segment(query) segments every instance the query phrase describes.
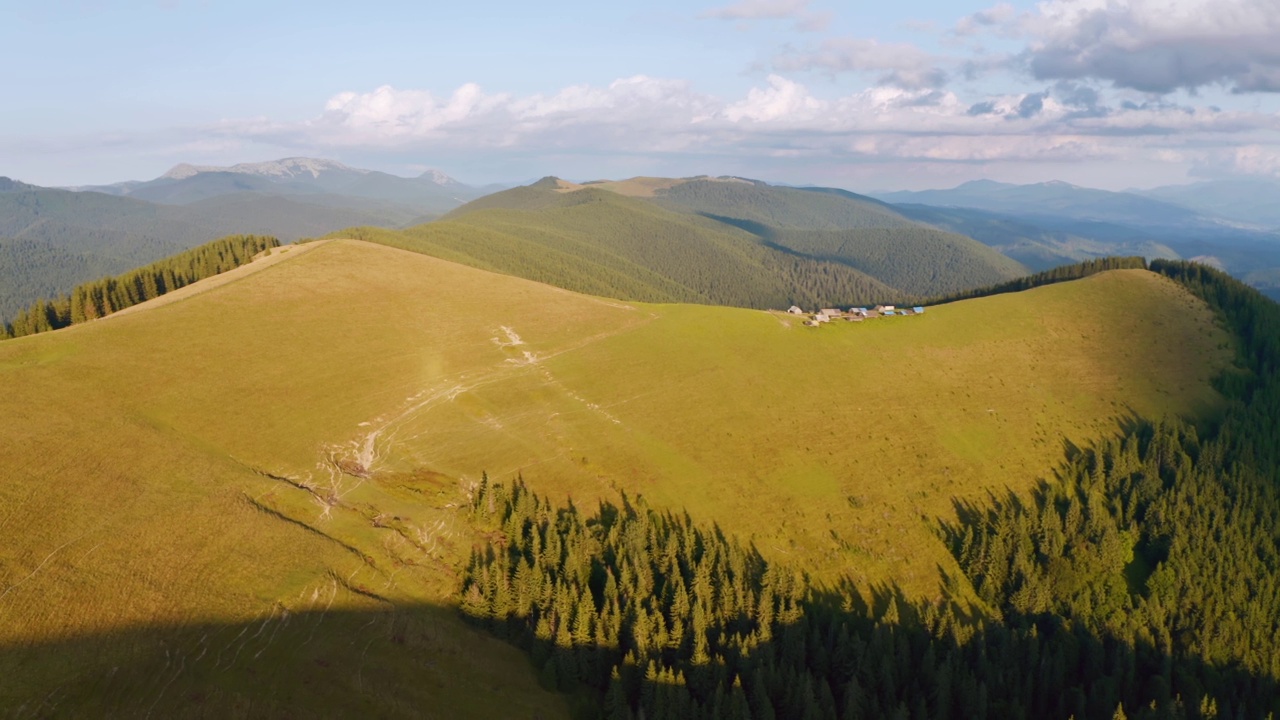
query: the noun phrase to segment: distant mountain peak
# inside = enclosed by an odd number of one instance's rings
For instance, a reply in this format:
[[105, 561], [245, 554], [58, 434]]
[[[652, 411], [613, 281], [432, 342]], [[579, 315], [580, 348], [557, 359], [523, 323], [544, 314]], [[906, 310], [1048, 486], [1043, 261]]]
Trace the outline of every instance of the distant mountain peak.
[[455, 179], [437, 169], [429, 169], [418, 176], [418, 179], [426, 180], [438, 185], [444, 186], [461, 184]]

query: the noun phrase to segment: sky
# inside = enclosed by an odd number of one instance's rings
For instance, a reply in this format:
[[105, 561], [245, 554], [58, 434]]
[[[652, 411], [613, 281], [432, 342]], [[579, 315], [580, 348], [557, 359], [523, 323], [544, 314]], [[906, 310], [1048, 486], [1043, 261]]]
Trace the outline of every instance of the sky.
[[577, 180], [636, 176], [737, 175], [784, 183], [828, 185], [862, 191], [948, 187], [976, 178], [1022, 183], [1058, 180], [1114, 190], [1242, 176], [1280, 177], [1280, 4], [1277, 0], [1055, 0], [997, 3], [963, 0], [692, 0], [512, 2], [293, 2], [201, 0], [0, 0], [0, 46], [6, 49], [0, 81], [0, 174], [39, 185], [70, 186], [155, 178], [177, 163], [226, 165], [296, 156], [321, 157], [406, 176], [436, 168], [466, 183], [522, 182], [551, 174]]

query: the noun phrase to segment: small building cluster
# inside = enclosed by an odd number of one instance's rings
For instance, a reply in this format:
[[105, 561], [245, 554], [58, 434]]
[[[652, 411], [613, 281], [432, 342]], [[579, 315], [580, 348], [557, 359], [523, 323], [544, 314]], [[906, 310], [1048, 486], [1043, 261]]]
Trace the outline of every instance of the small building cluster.
[[804, 324], [810, 327], [817, 327], [824, 323], [828, 323], [840, 319], [850, 322], [861, 322], [865, 320], [887, 317], [909, 316], [923, 314], [926, 309], [922, 306], [916, 306], [909, 308], [899, 308], [893, 305], [877, 305], [873, 308], [855, 307], [845, 311], [833, 308], [824, 308], [810, 314], [794, 304], [786, 311], [790, 314], [797, 315], [810, 315], [810, 319], [806, 320]]

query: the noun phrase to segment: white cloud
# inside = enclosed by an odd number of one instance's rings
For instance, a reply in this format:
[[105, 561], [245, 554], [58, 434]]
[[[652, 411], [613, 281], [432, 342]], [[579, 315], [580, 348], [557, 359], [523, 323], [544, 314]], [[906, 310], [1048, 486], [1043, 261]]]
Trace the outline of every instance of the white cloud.
[[[721, 171], [815, 182], [850, 175], [855, 167], [884, 167], [907, 176], [961, 178], [959, 168], [1058, 167], [1154, 168], [1160, 182], [1202, 166], [1216, 173], [1280, 174], [1280, 114], [1155, 102], [1123, 102], [1123, 94], [1065, 82], [1027, 92], [967, 97], [947, 88], [875, 86], [851, 93], [828, 94], [776, 73], [740, 95], [727, 99], [700, 92], [686, 81], [634, 75], [603, 85], [572, 85], [553, 92], [523, 95], [488, 91], [471, 83], [444, 94], [388, 86], [333, 95], [309, 121], [289, 122], [259, 118], [226, 121], [215, 125], [113, 139], [112, 147], [122, 155], [216, 164], [286, 155], [320, 155], [358, 164], [358, 158], [377, 156], [399, 164], [427, 160], [465, 177], [479, 166], [489, 178], [522, 177], [553, 172], [679, 174]], [[69, 154], [105, 144], [97, 137], [66, 145]], [[0, 150], [25, 153], [21, 141], [0, 140]]]
[[564, 146], [610, 144], [622, 151], [658, 146], [673, 149], [671, 129], [690, 130], [719, 107], [709, 98], [693, 91], [687, 82], [636, 76], [615, 81], [607, 86], [572, 85], [550, 95], [536, 94], [519, 98], [505, 93], [490, 94], [473, 84], [464, 85], [447, 97], [437, 97], [430, 92], [381, 87], [366, 93], [345, 92], [330, 98], [321, 117], [303, 124], [269, 131], [297, 134], [314, 142], [351, 146], [382, 146], [439, 141], [466, 147]]
[[303, 123], [273, 124], [254, 121], [220, 127], [219, 132], [262, 142], [321, 148], [448, 149], [453, 152], [497, 151], [559, 156], [662, 155], [687, 159], [733, 156], [747, 163], [753, 158], [818, 163], [851, 160], [882, 162], [916, 161], [976, 163], [998, 161], [1026, 162], [1140, 158], [1161, 163], [1192, 147], [1230, 147], [1243, 141], [1256, 144], [1251, 167], [1269, 168], [1266, 153], [1280, 145], [1280, 115], [1156, 103], [1108, 105], [1091, 89], [1065, 83], [1041, 92], [1008, 94], [968, 100], [947, 89], [879, 86], [838, 97], [820, 98], [802, 83], [772, 74], [764, 84], [731, 101], [700, 93], [685, 81], [635, 76], [602, 86], [574, 85], [550, 94], [516, 96], [464, 85], [448, 96], [384, 86], [365, 93], [345, 92], [331, 98], [318, 118]]
[[776, 75], [769, 75], [768, 79], [769, 88], [752, 88], [745, 99], [727, 106], [723, 112], [724, 117], [731, 122], [739, 122], [745, 120], [760, 122], [783, 120], [795, 121], [801, 118], [810, 118], [821, 109], [823, 104], [809, 94], [804, 86]]

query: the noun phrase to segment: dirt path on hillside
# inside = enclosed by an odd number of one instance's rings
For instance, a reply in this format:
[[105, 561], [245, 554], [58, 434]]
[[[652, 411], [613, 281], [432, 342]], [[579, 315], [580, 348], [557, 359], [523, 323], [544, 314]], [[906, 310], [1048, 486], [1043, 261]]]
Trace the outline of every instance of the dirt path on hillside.
[[[545, 377], [548, 386], [557, 386], [570, 397], [617, 424], [622, 422], [597, 405], [578, 395], [554, 378], [543, 363], [564, 354], [574, 352], [609, 338], [636, 330], [654, 321], [659, 316], [650, 312], [636, 317], [623, 326], [578, 339], [550, 352], [521, 351], [522, 357], [512, 357], [483, 371], [470, 370], [438, 380], [433, 386], [406, 397], [399, 407], [360, 424], [362, 430], [359, 436], [346, 442], [327, 445], [318, 467], [323, 468], [337, 460], [346, 461], [363, 473], [376, 471], [380, 462], [387, 457], [398, 442], [402, 441], [401, 430], [415, 419], [439, 404], [452, 402], [460, 395], [505, 381], [520, 373], [532, 370], [539, 372]], [[527, 343], [511, 326], [501, 326], [494, 333], [503, 337], [492, 337], [491, 341], [506, 349]], [[331, 482], [337, 482], [337, 477], [330, 477]], [[621, 306], [634, 311], [632, 306]]]

